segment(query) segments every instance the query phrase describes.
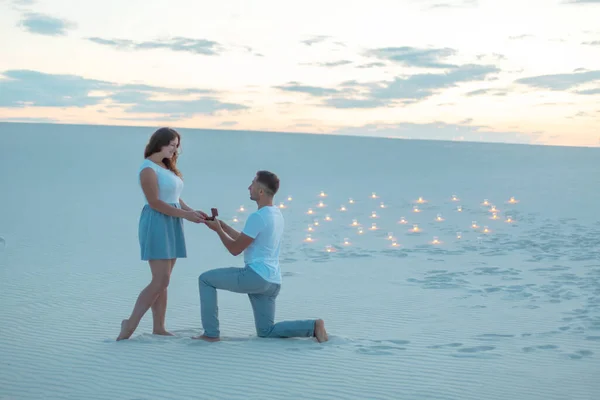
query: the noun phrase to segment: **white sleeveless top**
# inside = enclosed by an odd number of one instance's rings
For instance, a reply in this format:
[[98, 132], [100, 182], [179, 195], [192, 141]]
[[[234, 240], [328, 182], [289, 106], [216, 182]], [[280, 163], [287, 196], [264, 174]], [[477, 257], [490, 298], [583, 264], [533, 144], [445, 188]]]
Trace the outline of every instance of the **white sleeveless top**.
[[[167, 203], [173, 204], [174, 203], [179, 204], [180, 195], [183, 188], [183, 180], [173, 172], [156, 164], [145, 158], [138, 172], [138, 177], [142, 170], [146, 168], [152, 168], [155, 172], [157, 176], [159, 192], [159, 199]], [[147, 199], [144, 197], [146, 204], [148, 203]]]

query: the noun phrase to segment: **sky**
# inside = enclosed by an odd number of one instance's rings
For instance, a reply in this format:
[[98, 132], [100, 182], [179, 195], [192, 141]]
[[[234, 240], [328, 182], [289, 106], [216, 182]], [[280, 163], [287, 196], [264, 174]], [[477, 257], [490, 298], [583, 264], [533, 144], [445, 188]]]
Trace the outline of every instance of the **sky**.
[[17, 121], [223, 129], [360, 135], [399, 138], [518, 143], [571, 146], [600, 146], [600, 0], [302, 0], [224, 0], [220, 2], [193, 0], [51, 0], [0, 0], [0, 121]]

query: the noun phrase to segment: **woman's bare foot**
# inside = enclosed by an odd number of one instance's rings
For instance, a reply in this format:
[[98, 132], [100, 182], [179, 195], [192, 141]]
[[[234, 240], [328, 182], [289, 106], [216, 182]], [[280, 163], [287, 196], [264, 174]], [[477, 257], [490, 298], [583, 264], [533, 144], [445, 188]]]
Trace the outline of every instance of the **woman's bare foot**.
[[161, 329], [157, 329], [153, 330], [153, 334], [156, 335], [169, 336], [173, 336], [175, 335], [163, 328]]
[[119, 341], [124, 339], [128, 339], [133, 333], [134, 329], [130, 329], [129, 325], [129, 321], [128, 319], [124, 319], [121, 323], [121, 330], [119, 335], [116, 340]]
[[328, 340], [328, 336], [326, 331], [324, 322], [322, 319], [318, 319], [315, 323], [314, 334], [316, 338], [319, 343], [324, 342]]
[[209, 342], [216, 342], [220, 341], [220, 338], [218, 337], [210, 337], [203, 335], [198, 335], [200, 336], [196, 336], [192, 337], [192, 339], [199, 340], [203, 340]]

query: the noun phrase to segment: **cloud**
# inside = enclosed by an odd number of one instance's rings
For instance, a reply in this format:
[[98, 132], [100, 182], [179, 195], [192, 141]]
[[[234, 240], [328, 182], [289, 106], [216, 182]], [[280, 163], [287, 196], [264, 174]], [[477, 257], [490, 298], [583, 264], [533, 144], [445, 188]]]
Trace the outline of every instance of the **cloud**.
[[462, 0], [461, 2], [457, 2], [451, 3], [452, 2], [441, 3], [437, 3], [433, 4], [429, 7], [430, 9], [447, 8], [457, 8], [474, 7], [478, 5], [478, 0]]
[[27, 31], [31, 33], [52, 36], [63, 36], [67, 34], [67, 31], [76, 28], [76, 24], [67, 20], [57, 18], [43, 14], [35, 13], [26, 13], [23, 18], [20, 20], [18, 25]]
[[512, 40], [520, 40], [528, 38], [533, 38], [534, 36], [535, 35], [527, 34], [523, 34], [521, 35], [513, 36], [509, 36], [509, 39]]
[[489, 89], [480, 89], [468, 92], [465, 95], [468, 97], [483, 95], [504, 96], [508, 94], [509, 93], [505, 90], [487, 88]]
[[340, 91], [336, 89], [319, 87], [306, 85], [301, 85], [297, 82], [293, 81], [283, 85], [277, 86], [274, 88], [284, 91], [295, 92], [307, 94], [317, 97], [328, 96], [335, 94], [340, 93]]
[[[354, 127], [344, 127], [332, 132], [337, 134], [381, 137], [414, 139], [468, 141], [503, 142], [509, 141], [514, 143], [531, 144], [536, 142], [540, 135], [540, 132], [531, 132], [527, 133], [512, 131], [495, 132], [484, 126], [446, 123], [442, 122], [420, 123], [413, 123], [404, 122], [400, 123], [375, 123]], [[468, 118], [464, 123], [471, 122]]]
[[457, 65], [442, 62], [441, 59], [456, 55], [456, 50], [448, 48], [440, 48], [422, 49], [406, 46], [401, 47], [389, 47], [372, 49], [365, 51], [364, 55], [368, 57], [373, 57], [389, 61], [411, 67], [432, 68], [439, 68], [443, 69], [450, 68], [457, 68]]
[[382, 62], [372, 62], [370, 63], [364, 64], [356, 66], [356, 68], [362, 68], [364, 69], [369, 68], [384, 67], [388, 64], [386, 64]]
[[597, 41], [582, 42], [583, 45], [600, 46], [600, 40], [595, 40]]
[[516, 80], [515, 83], [527, 85], [531, 87], [559, 91], [565, 91], [586, 83], [594, 82], [600, 80], [600, 70], [592, 70], [592, 71], [558, 74], [552, 74], [528, 77]]
[[[126, 112], [168, 114], [181, 117], [202, 114], [212, 114], [222, 111], [243, 110], [249, 108], [243, 104], [227, 103], [218, 100], [214, 91], [196, 88], [171, 88], [140, 84], [118, 84], [106, 81], [85, 78], [75, 75], [60, 75], [28, 70], [11, 70], [3, 73], [4, 79], [0, 79], [0, 107], [18, 108], [23, 107], [84, 107], [104, 104], [122, 107]], [[161, 95], [167, 95], [171, 97], [184, 97], [177, 99], [159, 99]]]
[[301, 43], [307, 46], [311, 46], [315, 44], [321, 43], [330, 38], [330, 36], [322, 35], [315, 35], [308, 39], [301, 41]]
[[38, 123], [56, 123], [61, 122], [58, 120], [53, 118], [41, 117], [0, 117], [0, 123], [3, 122], [15, 122]]
[[575, 91], [575, 93], [583, 95], [596, 95], [600, 94], [600, 88], [594, 88], [596, 89], [591, 89]]
[[600, 4], [600, 0], [565, 0], [564, 3], [571, 4]]
[[416, 74], [405, 77], [399, 76], [390, 81], [385, 81], [362, 83], [355, 81], [349, 81], [343, 82], [335, 88], [302, 85], [297, 82], [291, 82], [285, 85], [276, 86], [275, 88], [283, 91], [303, 93], [320, 99], [323, 105], [335, 108], [373, 108], [413, 103], [424, 100], [446, 89], [454, 87], [461, 83], [483, 80], [500, 71], [497, 67], [490, 65], [463, 65], [445, 73]]
[[124, 50], [128, 51], [143, 50], [166, 49], [177, 52], [185, 52], [202, 55], [213, 56], [219, 55], [224, 51], [224, 47], [217, 42], [204, 39], [197, 39], [181, 37], [176, 37], [165, 39], [137, 42], [126, 39], [107, 39], [96, 37], [90, 37], [88, 40], [97, 44], [113, 47], [118, 50]]
[[336, 61], [329, 62], [311, 63], [304, 63], [300, 65], [306, 65], [324, 67], [330, 68], [335, 67], [342, 66], [350, 64], [352, 64], [352, 61], [348, 60], [340, 60]]

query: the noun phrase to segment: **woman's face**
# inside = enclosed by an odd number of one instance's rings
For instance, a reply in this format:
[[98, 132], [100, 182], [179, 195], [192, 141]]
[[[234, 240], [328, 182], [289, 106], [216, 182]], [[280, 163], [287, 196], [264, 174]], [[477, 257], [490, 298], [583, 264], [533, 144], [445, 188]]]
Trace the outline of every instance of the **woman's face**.
[[165, 159], [166, 158], [171, 159], [173, 156], [178, 150], [179, 141], [178, 138], [174, 138], [169, 144], [170, 145], [164, 146], [162, 147], [161, 152]]

